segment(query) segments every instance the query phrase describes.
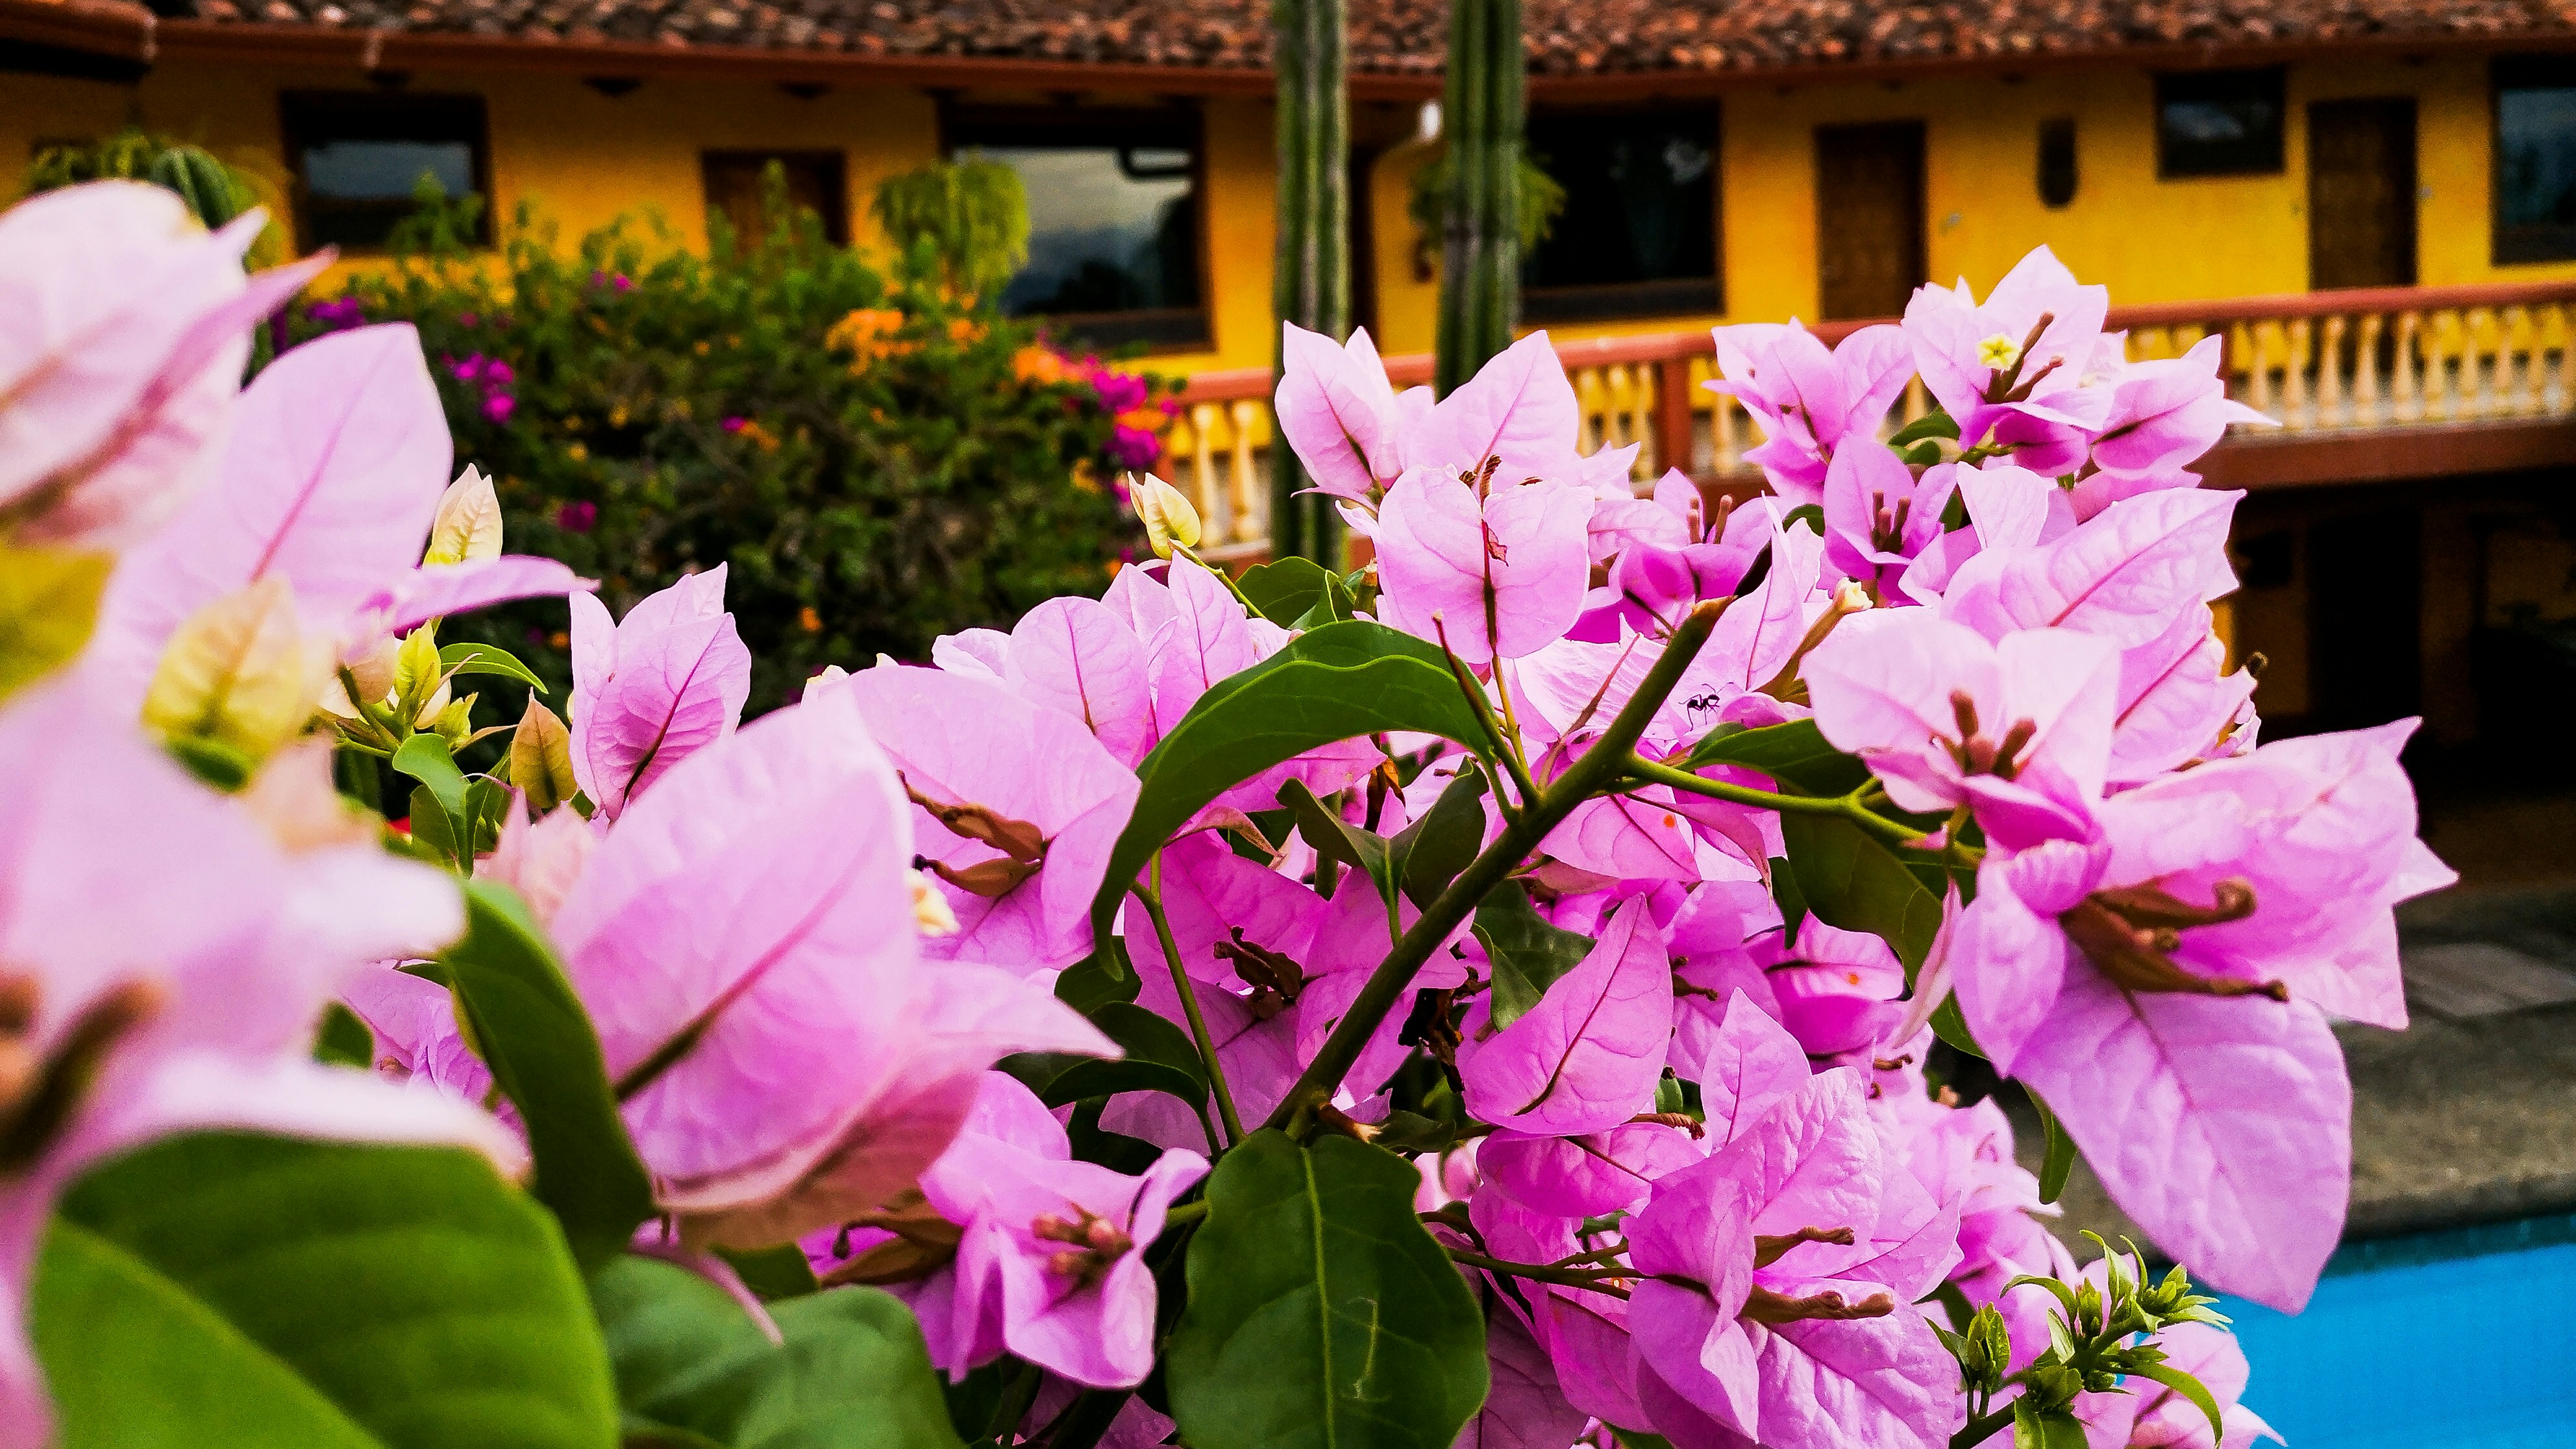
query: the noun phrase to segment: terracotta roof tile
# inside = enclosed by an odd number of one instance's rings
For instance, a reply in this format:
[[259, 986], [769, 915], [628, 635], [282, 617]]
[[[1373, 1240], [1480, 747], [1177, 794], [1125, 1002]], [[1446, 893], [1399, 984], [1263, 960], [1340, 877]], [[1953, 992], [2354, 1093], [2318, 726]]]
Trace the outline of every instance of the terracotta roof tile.
[[[1541, 75], [1750, 70], [1838, 62], [1932, 62], [2099, 53], [2139, 45], [2307, 43], [2366, 38], [2465, 38], [2576, 33], [2576, 0], [1526, 0], [1525, 21], [1532, 72]], [[534, 41], [616, 41], [879, 56], [1003, 58], [1255, 69], [1268, 64], [1267, 0], [1080, 0], [935, 0], [195, 0], [201, 19], [282, 21], [329, 29], [514, 36]], [[1446, 0], [1351, 0], [1353, 69], [1380, 74], [1423, 75], [1439, 71], [1446, 24]]]

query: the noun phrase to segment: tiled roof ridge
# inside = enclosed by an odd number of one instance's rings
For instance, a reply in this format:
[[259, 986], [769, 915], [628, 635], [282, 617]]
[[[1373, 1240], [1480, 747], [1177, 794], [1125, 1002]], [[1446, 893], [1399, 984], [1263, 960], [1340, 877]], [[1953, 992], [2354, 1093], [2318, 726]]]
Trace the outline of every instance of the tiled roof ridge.
[[[1976, 62], [2098, 54], [2140, 47], [2327, 45], [2420, 37], [2428, 41], [2576, 35], [2576, 0], [1526, 0], [1527, 47], [1534, 76], [1741, 71], [1851, 63]], [[634, 44], [802, 55], [958, 60], [979, 59], [1257, 70], [1269, 65], [1268, 0], [595, 0], [165, 0], [165, 7], [215, 22], [263, 22], [319, 30], [586, 44]], [[1351, 66], [1358, 75], [1431, 76], [1440, 70], [1446, 26], [1446, 0], [1351, 0]]]

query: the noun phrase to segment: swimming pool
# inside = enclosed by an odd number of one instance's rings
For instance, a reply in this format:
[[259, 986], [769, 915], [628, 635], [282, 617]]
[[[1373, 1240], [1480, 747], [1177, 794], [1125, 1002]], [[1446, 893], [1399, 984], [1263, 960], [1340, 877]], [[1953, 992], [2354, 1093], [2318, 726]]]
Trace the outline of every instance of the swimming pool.
[[2232, 1298], [2223, 1300], [2251, 1363], [2252, 1379], [2244, 1399], [2297, 1449], [2559, 1449], [2576, 1445], [2576, 1289], [2576, 1214], [2350, 1245], [2337, 1253], [2307, 1310], [2294, 1318]]

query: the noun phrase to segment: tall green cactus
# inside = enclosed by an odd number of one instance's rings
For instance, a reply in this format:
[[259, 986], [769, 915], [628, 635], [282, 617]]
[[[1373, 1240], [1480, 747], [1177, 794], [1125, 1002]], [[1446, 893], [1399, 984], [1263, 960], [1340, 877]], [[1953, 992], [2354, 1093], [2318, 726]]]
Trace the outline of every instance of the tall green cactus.
[[[1274, 302], [1276, 317], [1341, 341], [1350, 322], [1351, 273], [1348, 177], [1347, 30], [1345, 0], [1272, 0], [1277, 107], [1278, 191]], [[1339, 518], [1325, 497], [1297, 495], [1307, 479], [1292, 450], [1281, 441], [1270, 448], [1270, 537], [1273, 558], [1302, 555], [1336, 569], [1341, 566]]]
[[1443, 127], [1447, 134], [1448, 163], [1434, 385], [1442, 396], [1472, 377], [1485, 361], [1510, 345], [1518, 315], [1525, 73], [1520, 0], [1451, 0]]

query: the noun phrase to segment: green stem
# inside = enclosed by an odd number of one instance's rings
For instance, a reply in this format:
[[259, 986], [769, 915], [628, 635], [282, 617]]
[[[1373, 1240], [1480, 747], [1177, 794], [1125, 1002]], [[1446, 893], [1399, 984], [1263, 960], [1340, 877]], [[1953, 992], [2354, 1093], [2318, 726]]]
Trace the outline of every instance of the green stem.
[[1174, 541], [1172, 545], [1175, 556], [1189, 560], [1218, 577], [1238, 601], [1253, 617], [1264, 617], [1258, 607], [1243, 593], [1230, 573], [1220, 566], [1208, 563], [1197, 555], [1192, 548]]
[[[1435, 614], [1435, 627], [1441, 636], [1438, 641], [1453, 677], [1481, 726], [1497, 743], [1501, 759], [1510, 772], [1519, 791], [1523, 808], [1536, 800], [1541, 793], [1524, 759], [1513, 749], [1482, 690], [1464, 663], [1447, 644], [1444, 626]], [[1497, 803], [1502, 803], [1497, 789]]]
[[1449, 1247], [1447, 1251], [1452, 1260], [1464, 1265], [1538, 1281], [1574, 1287], [1625, 1299], [1630, 1297], [1629, 1291], [1603, 1280], [1601, 1274], [1499, 1259], [1461, 1248]]
[[1894, 846], [1912, 846], [1923, 840], [1923, 833], [1904, 824], [1881, 817], [1861, 806], [1855, 797], [1787, 795], [1708, 778], [1661, 763], [1637, 758], [1630, 760], [1626, 773], [1637, 781], [1663, 785], [1725, 801], [1782, 812], [1834, 816], [1849, 820]]
[[1175, 1204], [1167, 1209], [1165, 1220], [1166, 1227], [1192, 1222], [1206, 1216], [1209, 1210], [1208, 1202], [1202, 1199], [1197, 1201]]
[[1950, 1442], [1951, 1449], [1973, 1449], [2011, 1423], [2013, 1416], [2012, 1406], [2008, 1403], [2002, 1407], [1973, 1419], [1953, 1436]]
[[1704, 644], [1724, 605], [1710, 600], [1693, 608], [1641, 685], [1600, 739], [1545, 790], [1431, 902], [1372, 973], [1314, 1058], [1269, 1117], [1266, 1126], [1282, 1129], [1303, 1110], [1328, 1101], [1377, 1029], [1436, 949], [1578, 804], [1616, 783], [1626, 771], [1636, 742]]
[[1204, 1061], [1226, 1133], [1228, 1145], [1242, 1141], [1245, 1132], [1213, 1041], [1159, 899], [1160, 856], [1158, 851], [1152, 867], [1153, 889], [1138, 885], [1131, 888], [1143, 904], [1154, 927], [1171, 972], [1195, 1042]]

